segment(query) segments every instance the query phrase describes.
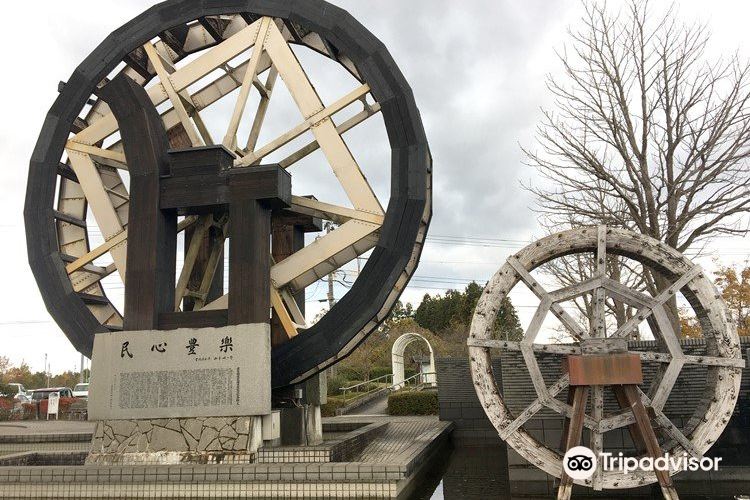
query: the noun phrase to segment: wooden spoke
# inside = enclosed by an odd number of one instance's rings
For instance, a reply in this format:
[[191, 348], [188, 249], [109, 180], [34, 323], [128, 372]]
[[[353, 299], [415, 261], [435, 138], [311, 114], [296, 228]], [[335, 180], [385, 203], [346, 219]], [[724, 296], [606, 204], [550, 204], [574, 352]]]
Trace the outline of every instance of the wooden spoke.
[[[204, 52], [195, 60], [174, 72], [169, 79], [173, 90], [178, 93], [186, 89], [191, 85], [251, 47], [257, 37], [257, 32], [261, 24], [259, 20], [243, 29], [216, 46]], [[117, 122], [112, 114], [108, 114], [95, 122], [74, 136], [73, 140], [80, 143], [89, 144], [94, 144], [108, 137], [118, 129]], [[161, 85], [155, 85], [146, 90], [155, 106], [159, 106], [169, 98]], [[216, 91], [221, 91], [220, 87], [209, 87], [201, 98], [206, 98], [210, 92], [216, 100], [222, 96], [216, 97]], [[197, 104], [203, 101], [196, 95], [192, 97]], [[236, 85], [227, 92], [229, 93], [240, 85]], [[226, 80], [231, 80], [228, 76]], [[221, 82], [226, 84], [225, 80]]]
[[[467, 341], [467, 345], [471, 347], [483, 347], [493, 349], [501, 349], [509, 351], [521, 351], [521, 342], [510, 341], [490, 339], [478, 339], [470, 337]], [[581, 353], [580, 347], [576, 344], [540, 344], [536, 343], [532, 345], [533, 352], [560, 355], [577, 355]]]
[[571, 300], [597, 289], [602, 286], [603, 281], [601, 278], [595, 277], [596, 278], [591, 278], [581, 282], [549, 292], [549, 296], [553, 303], [557, 303]]
[[342, 224], [350, 220], [356, 220], [372, 224], [382, 225], [384, 221], [384, 216], [362, 211], [339, 206], [304, 197], [292, 196], [292, 210], [301, 213], [326, 220], [330, 220], [338, 224]]
[[603, 278], [603, 287], [609, 295], [622, 302], [632, 306], [641, 308], [649, 305], [651, 301], [651, 297], [636, 290], [630, 288], [618, 282], [608, 278]]
[[205, 235], [213, 223], [213, 216], [209, 215], [202, 217], [198, 224], [193, 235], [190, 240], [190, 244], [186, 253], [181, 272], [176, 286], [175, 295], [175, 311], [179, 311], [181, 303], [185, 295], [189, 279], [193, 271], [197, 257]]
[[684, 435], [680, 429], [675, 426], [667, 416], [663, 413], [662, 409], [654, 407], [652, 402], [642, 390], [638, 388], [638, 393], [645, 406], [652, 409], [656, 417], [656, 420], [661, 429], [671, 438], [681, 446], [690, 456], [701, 459], [703, 455], [696, 449], [691, 440]]
[[[366, 120], [370, 117], [380, 112], [381, 107], [379, 103], [375, 103], [370, 106], [366, 106], [364, 110], [344, 122], [340, 125], [336, 127], [337, 132], [342, 135], [353, 128]], [[279, 164], [284, 168], [288, 168], [320, 148], [316, 139], [299, 150], [280, 161]]]
[[[76, 175], [104, 238], [108, 241], [118, 236], [125, 230], [119, 215], [110, 198], [104, 183], [95, 164], [88, 154], [71, 151], [69, 155], [71, 165]], [[124, 245], [114, 245], [109, 248], [122, 279], [125, 280], [126, 264], [126, 251]]]
[[553, 303], [549, 294], [535, 278], [528, 272], [520, 261], [514, 256], [508, 257], [508, 262], [516, 272], [520, 278], [533, 293], [541, 300], [549, 300], [551, 304], [550, 309], [554, 314], [568, 330], [571, 335], [577, 340], [590, 337], [585, 331], [559, 304]]
[[612, 336], [617, 337], [622, 337], [627, 335], [638, 327], [638, 325], [653, 314], [654, 309], [660, 307], [665, 303], [681, 289], [696, 277], [702, 273], [700, 266], [695, 266], [685, 273], [669, 287], [654, 298], [650, 300], [648, 304], [638, 309], [635, 315], [623, 324]]
[[[292, 291], [304, 288], [327, 275], [333, 270], [337, 269], [374, 247], [377, 242], [376, 232], [381, 226], [355, 220], [351, 220], [330, 233], [291, 255], [282, 261], [273, 265], [271, 269], [271, 276], [272, 286], [278, 290], [291, 286]], [[228, 294], [206, 305], [203, 310], [213, 310], [226, 308], [228, 303]]]
[[[573, 413], [572, 407], [556, 399], [552, 398], [545, 402], [545, 406], [565, 417], [571, 418]], [[599, 425], [590, 415], [584, 415], [584, 426], [592, 431], [599, 429]]]
[[347, 106], [358, 100], [369, 92], [369, 86], [362, 85], [331, 105], [314, 114], [303, 122], [278, 137], [256, 151], [247, 154], [235, 162], [235, 166], [249, 166], [255, 164], [265, 157], [282, 147], [306, 132], [319, 126], [326, 120], [330, 121], [330, 117], [343, 109]]
[[[71, 274], [80, 270], [105, 254], [111, 251], [113, 248], [126, 242], [127, 238], [127, 228], [116, 235], [109, 239], [103, 244], [85, 254], [66, 266], [66, 273]], [[178, 232], [183, 230], [194, 223], [198, 218], [192, 216], [185, 219], [178, 224]]]
[[87, 253], [66, 266], [66, 273], [71, 274], [82, 269], [98, 258], [109, 252], [112, 248], [125, 242], [127, 238], [127, 231], [125, 230], [108, 240], [103, 244]]
[[245, 152], [254, 151], [257, 146], [257, 144], [262, 126], [266, 116], [271, 96], [275, 87], [276, 82], [278, 78], [278, 71], [273, 67], [271, 67], [265, 85], [264, 85], [266, 92], [262, 94], [256, 112], [249, 136], [245, 148]]
[[256, 81], [260, 57], [264, 48], [264, 43], [268, 30], [269, 26], [272, 21], [270, 17], [264, 17], [254, 43], [254, 49], [248, 65], [246, 71], [229, 125], [222, 144], [230, 150], [235, 150], [237, 143], [237, 131], [249, 97], [251, 89]]
[[288, 338], [294, 338], [298, 333], [296, 326], [290, 315], [278, 290], [272, 287], [271, 288], [271, 303]]
[[737, 368], [747, 368], [747, 364], [745, 360], [741, 358], [726, 358], [709, 356], [689, 355], [685, 355], [683, 360], [685, 364], [689, 364], [709, 366], [715, 366]]
[[106, 277], [117, 271], [117, 266], [113, 263], [105, 267], [94, 266], [89, 264], [81, 268], [76, 276], [71, 276], [71, 283], [75, 292], [81, 292], [98, 283]]
[[[352, 220], [273, 266], [271, 270], [271, 279], [274, 286], [280, 288], [292, 283], [295, 290], [303, 288], [325, 276], [332, 270], [340, 267], [373, 247], [376, 241], [371, 235], [381, 227], [378, 225]], [[364, 243], [358, 249], [356, 244], [360, 242]]]
[[[507, 427], [500, 432], [500, 437], [505, 440], [509, 436], [516, 431], [537, 413], [546, 406], [547, 398], [541, 398], [537, 398]], [[565, 374], [546, 390], [547, 397], [554, 398], [569, 385], [569, 376]]]
[[92, 159], [101, 164], [104, 164], [113, 167], [127, 170], [127, 162], [124, 153], [110, 149], [105, 149], [76, 142], [71, 140], [66, 143], [66, 148], [69, 152], [74, 151], [90, 155]]
[[[383, 215], [383, 209], [348, 148], [339, 134], [329, 114], [318, 115], [322, 112], [329, 113], [304, 72], [299, 62], [276, 25], [272, 24], [270, 28], [267, 43], [267, 50], [274, 64], [299, 108], [307, 120], [314, 119], [312, 131], [334, 172], [355, 208]], [[346, 107], [345, 101], [352, 102], [369, 91], [369, 86], [364, 85], [328, 108]], [[243, 164], [252, 164], [254, 160]]]
[[[214, 142], [208, 129], [203, 121], [192, 97], [186, 89], [177, 93], [181, 99], [186, 111], [188, 115], [193, 121], [203, 141], [207, 145], [213, 145]], [[173, 74], [177, 71], [171, 58], [170, 53], [163, 41], [159, 41], [154, 45], [161, 58], [162, 62], [169, 75]], [[173, 106], [172, 110], [177, 117], [178, 122], [181, 116]]]
[[195, 125], [191, 120], [183, 101], [173, 83], [161, 57], [157, 52], [154, 46], [150, 42], [143, 45], [144, 49], [160, 80], [160, 83], [166, 93], [184, 128], [194, 147], [206, 145], [197, 130]]
[[[592, 336], [596, 338], [602, 338], [606, 337], [606, 296], [604, 287], [599, 287], [594, 290], [593, 299], [593, 305], [594, 311], [592, 325]], [[596, 266], [596, 277], [603, 279], [606, 277], [606, 238], [607, 230], [606, 226], [598, 226], [597, 243]]]
[[292, 319], [295, 323], [296, 329], [307, 328], [307, 322], [297, 302], [285, 287], [277, 291], [278, 292], [283, 302], [286, 306]]

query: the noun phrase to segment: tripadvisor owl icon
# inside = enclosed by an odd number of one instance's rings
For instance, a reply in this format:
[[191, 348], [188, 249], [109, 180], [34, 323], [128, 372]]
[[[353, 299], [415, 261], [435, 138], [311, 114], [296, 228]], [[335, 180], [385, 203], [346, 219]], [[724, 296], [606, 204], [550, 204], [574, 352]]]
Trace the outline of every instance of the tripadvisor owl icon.
[[567, 451], [563, 458], [563, 466], [566, 474], [574, 480], [584, 480], [590, 478], [595, 472], [597, 464], [597, 458], [592, 450], [583, 446], [576, 446]]

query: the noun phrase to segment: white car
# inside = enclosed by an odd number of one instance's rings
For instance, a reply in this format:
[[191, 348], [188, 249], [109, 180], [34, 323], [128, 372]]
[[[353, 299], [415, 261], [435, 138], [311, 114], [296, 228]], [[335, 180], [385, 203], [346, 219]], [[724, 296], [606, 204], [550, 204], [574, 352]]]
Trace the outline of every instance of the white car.
[[89, 383], [78, 383], [73, 389], [72, 393], [73, 397], [82, 398], [88, 398], [89, 387]]
[[15, 391], [12, 395], [15, 401], [22, 402], [27, 402], [31, 399], [27, 396], [27, 392], [23, 385], [19, 383], [9, 383], [8, 385], [12, 387]]

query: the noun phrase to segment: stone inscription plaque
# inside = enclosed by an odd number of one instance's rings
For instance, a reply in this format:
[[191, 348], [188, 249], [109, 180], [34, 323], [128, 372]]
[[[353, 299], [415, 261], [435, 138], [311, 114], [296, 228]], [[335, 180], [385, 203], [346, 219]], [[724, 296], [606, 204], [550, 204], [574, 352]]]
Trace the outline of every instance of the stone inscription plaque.
[[88, 411], [90, 420], [173, 418], [180, 417], [244, 416], [269, 414], [271, 409], [270, 352], [270, 330], [268, 324], [253, 324], [220, 328], [182, 329], [171, 331], [143, 331], [96, 334], [94, 345]]

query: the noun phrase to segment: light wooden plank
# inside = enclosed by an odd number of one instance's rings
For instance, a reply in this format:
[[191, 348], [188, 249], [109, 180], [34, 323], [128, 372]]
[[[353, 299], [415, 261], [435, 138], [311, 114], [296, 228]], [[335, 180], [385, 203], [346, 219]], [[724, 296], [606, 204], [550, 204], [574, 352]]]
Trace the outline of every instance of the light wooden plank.
[[[125, 230], [116, 209], [113, 205], [106, 188], [95, 164], [88, 154], [70, 151], [69, 156], [70, 162], [89, 205], [105, 240], [109, 240], [116, 237]], [[115, 244], [108, 248], [124, 282], [126, 272], [126, 249], [124, 245]]]
[[[353, 128], [366, 120], [370, 117], [380, 112], [381, 108], [380, 103], [376, 103], [367, 107], [361, 112], [350, 118], [336, 127], [337, 132], [342, 135]], [[280, 161], [279, 164], [282, 168], [288, 168], [319, 149], [318, 140], [314, 140], [298, 150]]]
[[292, 338], [298, 335], [297, 329], [278, 291], [273, 287], [271, 287], [271, 304], [278, 317], [283, 328], [288, 338]]
[[213, 222], [213, 215], [203, 216], [198, 224], [192, 237], [185, 256], [182, 269], [176, 285], [175, 296], [175, 311], [179, 311], [181, 303], [185, 295], [188, 282], [193, 270], [203, 239]]
[[292, 210], [326, 220], [332, 220], [337, 223], [342, 224], [350, 220], [357, 220], [373, 224], [382, 225], [384, 222], [384, 216], [340, 206], [308, 198], [296, 196], [292, 196]]
[[156, 51], [155, 47], [148, 41], [143, 47], [156, 72], [161, 84], [178, 116], [193, 146], [196, 147], [206, 145], [196, 129], [196, 125], [192, 122], [183, 102], [176, 89], [162, 59]]
[[[361, 170], [336, 128], [330, 117], [326, 117], [311, 129], [335, 174], [355, 208], [380, 214], [384, 213], [383, 209]], [[271, 25], [267, 42], [267, 50], [274, 64], [302, 113], [308, 119], [324, 109], [323, 103], [305, 74], [299, 62], [276, 25]]]
[[257, 142], [266, 116], [272, 94], [278, 78], [278, 71], [272, 66], [265, 84], [266, 92], [261, 98], [256, 111], [251, 129], [246, 144], [245, 151], [248, 152], [254, 151], [257, 146]]
[[253, 52], [246, 70], [245, 74], [225, 136], [222, 143], [227, 148], [231, 150], [235, 150], [237, 143], [237, 132], [241, 119], [246, 107], [249, 96], [258, 72], [258, 67], [264, 48], [264, 43], [268, 30], [270, 24], [272, 20], [268, 17], [263, 17], [262, 21], [254, 46]]
[[[552, 302], [550, 295], [539, 282], [535, 279], [515, 256], [510, 256], [507, 261], [516, 272], [519, 277], [534, 294], [541, 300], [548, 300]], [[568, 330], [571, 335], [577, 340], [589, 337], [583, 328], [558, 304], [552, 303], [550, 309], [554, 314]]]
[[[594, 290], [593, 299], [593, 308], [592, 333], [594, 337], [601, 338], [606, 337], [606, 292], [604, 288], [600, 287]], [[597, 243], [596, 266], [596, 277], [603, 279], [606, 278], [606, 243], [607, 226], [598, 226]]]
[[293, 128], [274, 139], [256, 151], [250, 152], [241, 158], [235, 161], [235, 166], [249, 166], [255, 164], [267, 156], [290, 142], [309, 130], [320, 127], [323, 122], [331, 116], [369, 92], [369, 87], [366, 85], [362, 85], [339, 100], [308, 118]]

